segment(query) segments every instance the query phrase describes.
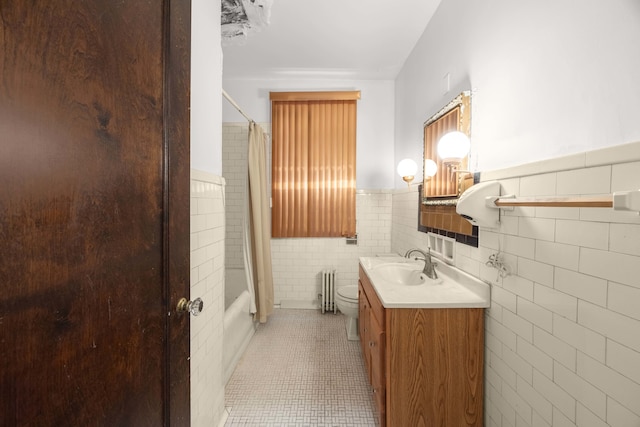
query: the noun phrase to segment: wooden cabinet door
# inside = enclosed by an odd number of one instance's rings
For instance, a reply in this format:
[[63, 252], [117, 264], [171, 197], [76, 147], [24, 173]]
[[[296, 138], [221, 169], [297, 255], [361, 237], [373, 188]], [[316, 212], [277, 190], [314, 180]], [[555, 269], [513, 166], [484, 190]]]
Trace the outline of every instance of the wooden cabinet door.
[[189, 426], [189, 317], [174, 313], [178, 298], [189, 295], [189, 101], [190, 1], [35, 0], [0, 1], [0, 229], [0, 426]]
[[369, 345], [369, 332], [370, 328], [369, 315], [369, 302], [361, 280], [359, 280], [359, 313], [358, 317], [359, 323], [358, 325], [362, 352], [369, 381], [371, 382], [371, 365]]
[[453, 308], [449, 309], [391, 309], [386, 326], [389, 376], [387, 407], [387, 420], [391, 426], [470, 426], [479, 427], [483, 425], [484, 312], [482, 308]]
[[386, 409], [386, 381], [385, 354], [386, 350], [385, 331], [385, 310], [375, 292], [366, 274], [360, 266], [359, 295], [359, 321], [361, 346], [370, 384], [371, 384], [378, 413], [380, 427], [384, 427], [386, 423], [385, 415]]
[[386, 402], [385, 404], [386, 390], [385, 361], [385, 333], [371, 311], [370, 316], [370, 338], [369, 347], [371, 355], [371, 381], [374, 393], [375, 400], [382, 425], [384, 425], [384, 415], [386, 411]]

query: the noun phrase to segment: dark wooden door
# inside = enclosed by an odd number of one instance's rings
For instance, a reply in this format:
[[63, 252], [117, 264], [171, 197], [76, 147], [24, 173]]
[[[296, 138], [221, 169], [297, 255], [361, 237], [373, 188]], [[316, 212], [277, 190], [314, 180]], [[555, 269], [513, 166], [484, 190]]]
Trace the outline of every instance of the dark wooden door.
[[189, 425], [189, 318], [174, 312], [178, 298], [189, 295], [189, 91], [190, 1], [38, 0], [0, 1], [0, 426], [138, 426]]

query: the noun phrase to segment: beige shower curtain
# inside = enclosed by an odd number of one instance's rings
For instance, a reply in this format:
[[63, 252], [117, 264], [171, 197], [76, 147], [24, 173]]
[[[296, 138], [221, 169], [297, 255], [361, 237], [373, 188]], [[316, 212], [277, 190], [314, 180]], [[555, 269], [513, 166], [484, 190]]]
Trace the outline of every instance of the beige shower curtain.
[[254, 287], [256, 310], [256, 316], [260, 323], [266, 323], [267, 317], [273, 311], [274, 299], [270, 237], [270, 209], [267, 194], [267, 170], [266, 137], [262, 128], [254, 122], [250, 122], [249, 127], [248, 173], [249, 177], [249, 218], [251, 266]]

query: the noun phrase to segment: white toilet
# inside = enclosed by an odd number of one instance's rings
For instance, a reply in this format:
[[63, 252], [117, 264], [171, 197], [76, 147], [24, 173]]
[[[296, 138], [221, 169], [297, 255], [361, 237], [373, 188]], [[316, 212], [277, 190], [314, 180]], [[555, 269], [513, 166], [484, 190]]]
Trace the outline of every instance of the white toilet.
[[348, 285], [337, 288], [335, 297], [336, 299], [336, 304], [338, 308], [347, 318], [346, 326], [347, 334], [347, 339], [353, 341], [359, 339], [358, 330], [358, 314], [359, 310], [358, 297], [358, 285]]

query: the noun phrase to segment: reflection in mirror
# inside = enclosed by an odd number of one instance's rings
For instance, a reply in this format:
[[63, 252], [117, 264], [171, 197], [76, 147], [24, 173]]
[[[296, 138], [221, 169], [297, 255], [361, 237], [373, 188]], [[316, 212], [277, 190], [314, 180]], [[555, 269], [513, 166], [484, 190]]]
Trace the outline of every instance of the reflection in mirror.
[[418, 230], [426, 232], [430, 232], [455, 238], [459, 242], [478, 247], [478, 230], [455, 212], [455, 205], [460, 194], [474, 183], [474, 175], [468, 171], [468, 152], [470, 147], [471, 125], [471, 91], [464, 91], [424, 123], [424, 181], [419, 192], [420, 208]]
[[434, 197], [441, 198], [458, 197], [464, 190], [465, 181], [469, 181], [471, 174], [467, 172], [469, 143], [471, 124], [471, 99], [469, 91], [464, 91], [437, 113], [424, 123], [424, 161], [431, 160], [435, 162], [437, 167], [435, 176], [427, 180], [427, 174], [423, 183], [423, 196], [428, 199]]

